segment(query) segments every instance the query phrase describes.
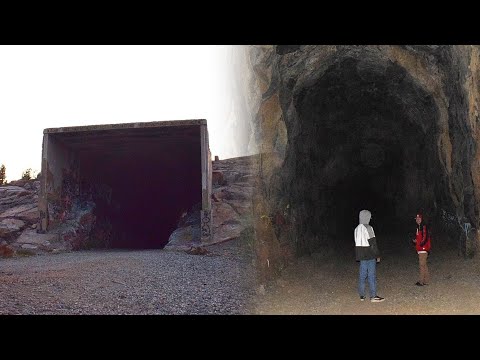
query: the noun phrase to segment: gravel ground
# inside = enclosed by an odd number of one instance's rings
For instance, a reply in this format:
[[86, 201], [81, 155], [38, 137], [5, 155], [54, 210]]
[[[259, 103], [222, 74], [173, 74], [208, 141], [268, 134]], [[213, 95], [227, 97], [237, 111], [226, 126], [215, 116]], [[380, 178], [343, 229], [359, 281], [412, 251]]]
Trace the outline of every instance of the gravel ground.
[[243, 314], [250, 313], [249, 302], [252, 296], [254, 278], [251, 254], [247, 246], [234, 241], [208, 247], [210, 253], [206, 255], [189, 255], [184, 252], [161, 250], [127, 251], [87, 251], [6, 259], [0, 259], [0, 314]]
[[[253, 300], [254, 304], [253, 313], [262, 314], [316, 314], [387, 315], [398, 314], [402, 315], [455, 314], [480, 314], [480, 259], [476, 258], [466, 260], [458, 256], [458, 250], [451, 248], [438, 249], [434, 247], [428, 262], [431, 278], [430, 285], [421, 287], [415, 285], [418, 274], [418, 257], [412, 247], [398, 246], [391, 246], [383, 252], [382, 260], [377, 267], [377, 294], [387, 299], [381, 303], [372, 303], [368, 301], [360, 302], [357, 290], [358, 264], [354, 259], [354, 250], [348, 251], [333, 258], [323, 259], [307, 256], [298, 259], [296, 264], [287, 268], [277, 280], [267, 285], [264, 295], [256, 295]], [[403, 240], [397, 239], [395, 243], [400, 244]]]

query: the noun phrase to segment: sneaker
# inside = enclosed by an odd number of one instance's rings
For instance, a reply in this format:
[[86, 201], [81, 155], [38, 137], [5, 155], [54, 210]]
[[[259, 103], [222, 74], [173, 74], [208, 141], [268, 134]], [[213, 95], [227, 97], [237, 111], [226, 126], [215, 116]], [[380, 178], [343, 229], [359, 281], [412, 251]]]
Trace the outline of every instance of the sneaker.
[[365, 300], [365, 296], [360, 296], [360, 301], [364, 301]]
[[370, 298], [371, 303], [372, 302], [381, 302], [385, 300], [384, 298], [379, 296], [374, 296], [376, 297]]
[[423, 286], [424, 284], [418, 281], [414, 284], [418, 286]]

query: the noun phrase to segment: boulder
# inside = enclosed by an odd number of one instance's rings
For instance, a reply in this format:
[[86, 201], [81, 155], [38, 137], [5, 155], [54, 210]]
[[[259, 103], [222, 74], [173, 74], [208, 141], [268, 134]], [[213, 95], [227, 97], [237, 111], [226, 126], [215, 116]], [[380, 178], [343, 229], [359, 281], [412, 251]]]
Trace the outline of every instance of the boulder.
[[8, 219], [4, 219], [0, 220], [0, 238], [10, 238], [20, 231], [22, 230], [25, 225], [25, 222], [21, 220], [17, 219], [16, 219], [6, 218]]

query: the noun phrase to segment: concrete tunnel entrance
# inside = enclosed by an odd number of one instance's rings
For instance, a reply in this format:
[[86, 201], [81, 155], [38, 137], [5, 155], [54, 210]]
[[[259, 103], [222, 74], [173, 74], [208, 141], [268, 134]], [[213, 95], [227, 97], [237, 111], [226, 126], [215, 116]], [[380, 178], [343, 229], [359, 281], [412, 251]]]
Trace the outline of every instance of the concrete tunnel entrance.
[[[73, 248], [96, 247], [138, 249], [163, 248], [168, 241], [169, 236], [176, 228], [182, 214], [193, 209], [198, 211], [202, 222], [202, 241], [210, 237], [211, 157], [208, 144], [207, 120], [187, 120], [87, 126], [45, 129], [42, 156], [42, 179], [39, 203], [42, 231], [52, 231], [63, 225], [71, 212], [83, 210], [93, 203], [93, 224], [88, 234], [81, 235], [87, 238], [74, 240]], [[83, 217], [78, 223], [88, 222]]]
[[[405, 238], [404, 245], [409, 247], [407, 230], [415, 228], [413, 218], [417, 210], [428, 211], [431, 216], [436, 208], [452, 208], [445, 173], [439, 159], [437, 143], [438, 127], [438, 110], [432, 97], [413, 81], [403, 68], [395, 64], [367, 63], [354, 58], [346, 58], [330, 66], [321, 77], [310, 82], [296, 93], [292, 99], [299, 119], [289, 129], [297, 138], [290, 139], [283, 171], [293, 173], [292, 182], [286, 182], [292, 197], [290, 201], [299, 211], [297, 231], [301, 240], [298, 245], [302, 251], [314, 252], [328, 245], [351, 254], [353, 230], [358, 224], [358, 212], [365, 208], [373, 213], [372, 223], [378, 236], [382, 236], [384, 246], [389, 247], [388, 241], [398, 241], [399, 236]], [[403, 235], [390, 236], [395, 233]]]

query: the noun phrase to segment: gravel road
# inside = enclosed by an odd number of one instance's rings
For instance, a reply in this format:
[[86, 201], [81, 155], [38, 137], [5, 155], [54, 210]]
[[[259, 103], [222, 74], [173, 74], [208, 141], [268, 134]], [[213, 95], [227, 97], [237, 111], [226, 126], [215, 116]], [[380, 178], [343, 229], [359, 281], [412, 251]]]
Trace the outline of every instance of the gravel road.
[[254, 278], [251, 254], [247, 246], [240, 244], [238, 239], [229, 242], [209, 247], [210, 254], [204, 255], [190, 255], [184, 252], [161, 250], [127, 251], [87, 251], [33, 256], [8, 259], [0, 259], [0, 314], [243, 314], [250, 313], [249, 302], [252, 296]]

